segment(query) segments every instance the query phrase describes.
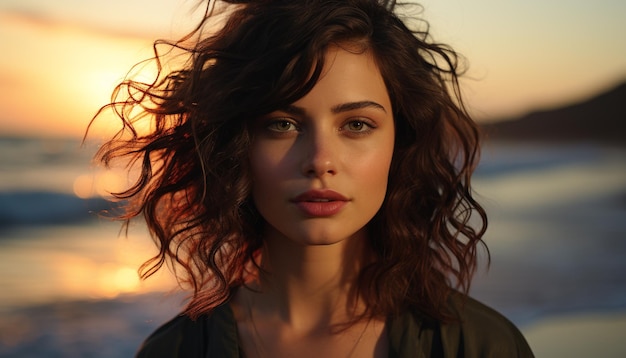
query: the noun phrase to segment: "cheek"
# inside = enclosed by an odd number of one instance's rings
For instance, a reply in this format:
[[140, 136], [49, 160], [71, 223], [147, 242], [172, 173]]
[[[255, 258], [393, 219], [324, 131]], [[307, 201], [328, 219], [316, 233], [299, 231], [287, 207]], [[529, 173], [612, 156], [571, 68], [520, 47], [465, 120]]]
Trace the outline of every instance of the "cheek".
[[387, 190], [388, 180], [389, 175], [390, 163], [384, 160], [379, 162], [374, 166], [370, 167], [369, 172], [370, 184], [371, 190], [379, 194], [384, 198]]
[[251, 172], [252, 179], [253, 183], [262, 182], [264, 181], [266, 176], [271, 174], [273, 171], [269, 168], [272, 168], [275, 164], [273, 159], [274, 157], [271, 152], [271, 148], [256, 141], [251, 144], [249, 151], [249, 157]]
[[355, 172], [354, 180], [358, 183], [358, 182], [362, 183], [362, 190], [365, 191], [368, 197], [368, 201], [372, 204], [381, 205], [387, 192], [387, 188], [392, 154], [392, 150], [387, 150], [384, 146], [383, 149], [378, 152], [367, 160], [359, 162], [358, 172]]
[[289, 164], [288, 155], [292, 146], [291, 142], [283, 141], [279, 142], [273, 141], [269, 141], [261, 139], [251, 144], [249, 154], [251, 171], [253, 180], [262, 180], [270, 176], [278, 176], [285, 171]]
[[260, 146], [251, 146], [251, 151], [249, 156], [250, 160], [250, 165], [252, 184], [252, 196], [255, 202], [258, 207], [264, 207], [272, 204], [278, 194], [279, 188], [276, 184], [280, 182], [284, 178], [285, 170], [285, 161], [281, 159], [281, 154], [265, 146]]
[[372, 185], [381, 187], [382, 189], [386, 189], [389, 174], [393, 155], [393, 141], [391, 144], [387, 143], [383, 145], [378, 146], [379, 150], [373, 155], [364, 167], [363, 170], [367, 172]]

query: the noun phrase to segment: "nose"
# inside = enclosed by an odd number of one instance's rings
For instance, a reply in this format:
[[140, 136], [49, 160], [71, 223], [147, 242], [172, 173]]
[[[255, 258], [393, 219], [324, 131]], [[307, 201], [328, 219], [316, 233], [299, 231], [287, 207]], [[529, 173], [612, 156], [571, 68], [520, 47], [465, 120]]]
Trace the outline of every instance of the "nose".
[[302, 174], [308, 177], [320, 177], [328, 175], [335, 175], [337, 172], [337, 152], [338, 148], [333, 137], [332, 133], [326, 133], [318, 131], [306, 134], [303, 143]]

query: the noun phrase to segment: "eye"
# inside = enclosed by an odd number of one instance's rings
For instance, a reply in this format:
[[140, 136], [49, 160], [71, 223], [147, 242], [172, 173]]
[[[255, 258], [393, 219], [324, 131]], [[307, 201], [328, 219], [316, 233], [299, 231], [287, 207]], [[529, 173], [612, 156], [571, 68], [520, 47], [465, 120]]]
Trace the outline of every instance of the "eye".
[[268, 129], [275, 132], [284, 132], [297, 131], [298, 129], [295, 123], [291, 122], [290, 120], [284, 119], [278, 119], [280, 120], [275, 120], [270, 123], [267, 127], [267, 129]]
[[367, 128], [367, 124], [361, 121], [353, 121], [347, 124], [347, 129], [353, 131], [362, 131]]
[[350, 132], [362, 134], [371, 131], [375, 126], [367, 121], [363, 120], [351, 120], [342, 127], [341, 130], [346, 130]]

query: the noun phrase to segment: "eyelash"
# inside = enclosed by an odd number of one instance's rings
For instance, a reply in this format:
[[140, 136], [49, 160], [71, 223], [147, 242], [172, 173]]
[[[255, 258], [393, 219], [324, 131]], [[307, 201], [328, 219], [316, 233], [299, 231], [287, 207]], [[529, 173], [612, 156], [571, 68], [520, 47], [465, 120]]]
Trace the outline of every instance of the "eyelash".
[[[339, 128], [339, 131], [349, 133], [349, 135], [364, 135], [369, 133], [377, 127], [370, 121], [363, 119], [351, 119]], [[278, 134], [284, 134], [292, 131], [293, 130], [300, 132], [302, 128], [296, 123], [292, 120], [284, 118], [272, 120], [266, 127], [267, 129]], [[354, 124], [357, 123], [361, 126], [361, 129], [353, 130], [347, 129], [348, 125], [349, 126]], [[280, 125], [287, 125], [292, 126], [288, 129], [280, 129], [276, 127]]]

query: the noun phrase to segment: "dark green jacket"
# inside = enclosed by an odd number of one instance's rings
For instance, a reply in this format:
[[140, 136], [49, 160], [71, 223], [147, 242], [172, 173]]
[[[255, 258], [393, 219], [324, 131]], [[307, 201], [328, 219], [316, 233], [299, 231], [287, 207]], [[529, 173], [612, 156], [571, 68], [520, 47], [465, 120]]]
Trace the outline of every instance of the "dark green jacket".
[[[495, 358], [534, 357], [526, 341], [520, 332], [510, 321], [494, 310], [471, 298], [461, 299], [460, 296], [451, 300], [451, 308], [460, 318], [461, 322], [446, 324], [427, 324], [414, 318], [414, 315], [406, 314], [388, 321], [389, 358], [458, 358], [491, 357]], [[138, 353], [136, 358], [171, 358], [182, 357], [239, 358], [244, 356], [239, 346], [237, 328], [230, 306], [226, 304], [217, 308], [210, 314], [193, 321], [186, 316], [179, 316], [160, 327], [146, 340]]]

